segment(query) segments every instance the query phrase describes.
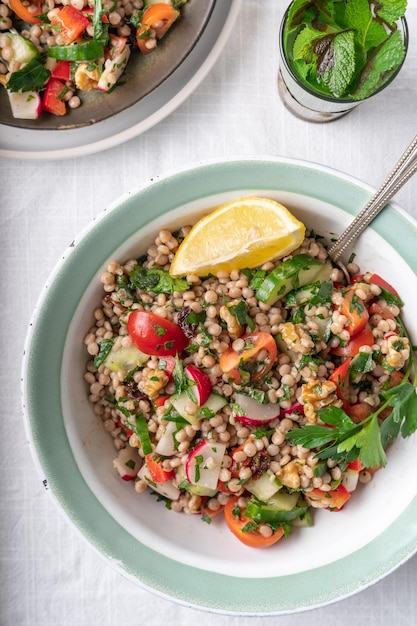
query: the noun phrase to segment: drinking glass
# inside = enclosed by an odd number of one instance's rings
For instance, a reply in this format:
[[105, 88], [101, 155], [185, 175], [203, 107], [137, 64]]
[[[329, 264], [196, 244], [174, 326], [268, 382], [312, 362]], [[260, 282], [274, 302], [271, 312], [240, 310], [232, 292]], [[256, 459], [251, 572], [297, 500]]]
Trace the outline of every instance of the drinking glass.
[[[288, 59], [284, 44], [285, 40], [285, 27], [290, 7], [288, 7], [281, 23], [279, 35], [279, 45], [280, 53], [278, 79], [278, 89], [279, 95], [286, 108], [297, 117], [309, 122], [322, 123], [333, 121], [347, 114], [365, 100], [356, 100], [352, 98], [338, 98], [322, 94], [302, 82], [294, 72]], [[402, 34], [406, 57], [408, 46], [408, 29], [406, 19], [402, 17], [398, 24], [398, 28]], [[366, 99], [367, 100], [384, 90], [395, 78], [403, 65], [404, 60], [392, 75], [388, 81]]]

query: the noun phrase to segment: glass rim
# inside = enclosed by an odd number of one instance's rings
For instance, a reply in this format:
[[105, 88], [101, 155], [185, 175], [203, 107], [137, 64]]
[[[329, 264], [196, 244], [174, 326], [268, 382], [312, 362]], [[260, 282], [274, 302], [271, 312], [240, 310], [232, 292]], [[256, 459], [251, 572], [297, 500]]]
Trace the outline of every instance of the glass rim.
[[320, 93], [301, 81], [301, 80], [294, 72], [286, 56], [284, 44], [284, 31], [288, 16], [289, 11], [294, 1], [291, 1], [285, 12], [281, 22], [279, 34], [280, 59], [284, 64], [287, 71], [299, 87], [311, 95], [317, 98], [330, 103], [343, 103], [350, 104], [362, 102], [374, 96], [389, 86], [400, 71], [406, 59], [409, 45], [409, 31], [406, 17], [402, 16], [399, 21], [402, 25], [403, 42], [405, 51], [404, 58], [398, 67], [387, 81], [371, 94], [364, 98], [358, 100], [350, 97], [346, 98], [337, 98]]

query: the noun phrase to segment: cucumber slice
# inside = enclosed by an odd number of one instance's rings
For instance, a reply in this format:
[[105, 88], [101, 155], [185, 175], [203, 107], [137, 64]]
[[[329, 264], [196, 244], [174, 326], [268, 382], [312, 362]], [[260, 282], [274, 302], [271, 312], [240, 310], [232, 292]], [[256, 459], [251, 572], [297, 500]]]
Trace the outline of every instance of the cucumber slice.
[[200, 407], [199, 407], [195, 413], [190, 413], [186, 410], [188, 407], [191, 401], [186, 392], [183, 392], [177, 396], [173, 396], [171, 399], [171, 403], [180, 416], [187, 420], [190, 424], [194, 424], [206, 416], [209, 411], [214, 415], [219, 411], [227, 404], [227, 400], [222, 396], [215, 393], [211, 393], [207, 401]]
[[138, 367], [145, 365], [148, 361], [150, 357], [142, 352], [135, 346], [132, 346], [127, 348], [122, 347], [116, 350], [112, 348], [104, 361], [104, 365], [113, 372], [121, 371], [126, 373]]
[[270, 305], [286, 295], [291, 291], [310, 284], [316, 281], [324, 282], [330, 279], [332, 268], [330, 260], [323, 264], [322, 262], [305, 254], [299, 254], [288, 259], [273, 269], [269, 275], [267, 275], [256, 292], [256, 297], [261, 301]]
[[258, 523], [282, 523], [289, 522], [305, 514], [308, 510], [308, 506], [303, 499], [300, 499], [299, 493], [292, 493], [278, 492], [266, 502], [262, 502], [255, 498], [251, 498], [248, 503], [245, 513], [247, 517], [249, 517]]
[[261, 477], [255, 480], [251, 479], [247, 482], [245, 486], [246, 490], [259, 499], [263, 501], [267, 501], [273, 496], [277, 493], [282, 486], [280, 482], [275, 478], [271, 480], [272, 473], [270, 471], [266, 471]]
[[18, 34], [10, 33], [4, 33], [2, 37], [7, 36], [9, 41], [9, 46], [13, 51], [13, 57], [10, 59], [22, 64], [27, 63], [33, 59], [39, 57], [40, 53], [34, 44], [29, 40], [22, 36]]

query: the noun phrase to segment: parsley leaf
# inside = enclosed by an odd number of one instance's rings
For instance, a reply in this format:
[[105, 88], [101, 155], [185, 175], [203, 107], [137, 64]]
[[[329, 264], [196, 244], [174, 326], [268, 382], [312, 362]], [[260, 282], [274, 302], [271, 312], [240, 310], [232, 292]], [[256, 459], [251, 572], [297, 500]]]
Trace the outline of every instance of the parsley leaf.
[[15, 72], [11, 73], [7, 85], [8, 90], [12, 92], [19, 92], [38, 91], [42, 89], [50, 76], [50, 71], [45, 68], [37, 58], [33, 58], [30, 62], [26, 64], [23, 68]]

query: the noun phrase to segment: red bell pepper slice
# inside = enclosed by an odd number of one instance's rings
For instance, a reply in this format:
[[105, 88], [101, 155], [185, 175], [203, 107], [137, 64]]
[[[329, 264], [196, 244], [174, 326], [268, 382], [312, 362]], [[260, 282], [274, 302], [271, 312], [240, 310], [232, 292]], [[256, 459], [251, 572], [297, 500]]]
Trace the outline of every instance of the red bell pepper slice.
[[174, 470], [167, 471], [163, 468], [162, 463], [162, 458], [158, 455], [154, 453], [150, 453], [145, 456], [146, 465], [150, 473], [152, 480], [157, 483], [167, 482], [174, 477]]
[[335, 369], [329, 377], [329, 380], [336, 385], [336, 392], [339, 399], [346, 400], [349, 398], [349, 367], [352, 359], [348, 357], [340, 366]]
[[60, 60], [62, 61], [58, 61], [54, 68], [52, 69], [51, 76], [54, 78], [64, 81], [70, 80], [71, 68], [71, 61], [66, 61]]
[[352, 357], [357, 355], [359, 353], [359, 349], [363, 346], [371, 346], [375, 344], [375, 339], [370, 326], [367, 323], [364, 328], [358, 333], [353, 337], [350, 340], [347, 344], [343, 346], [339, 346], [331, 349], [331, 353], [338, 356]]
[[399, 299], [400, 299], [400, 297], [398, 293], [394, 287], [380, 276], [379, 275], [374, 273], [369, 277], [368, 281], [373, 284], [375, 284], [383, 289], [390, 292], [391, 293]]
[[82, 14], [83, 13], [71, 5], [67, 5], [60, 9], [51, 19], [51, 23], [60, 27], [60, 33], [66, 45], [70, 44], [80, 37], [85, 29], [89, 26], [90, 20]]
[[348, 322], [346, 327], [351, 337], [361, 331], [367, 323], [369, 318], [368, 310], [362, 300], [360, 300], [356, 294], [354, 289], [350, 289], [346, 294], [341, 304], [341, 313], [347, 318]]
[[58, 116], [62, 116], [66, 114], [66, 105], [62, 98], [66, 91], [66, 87], [64, 83], [58, 79], [54, 78], [50, 78], [47, 84], [42, 101], [42, 108], [46, 111]]

